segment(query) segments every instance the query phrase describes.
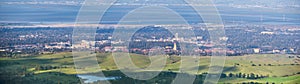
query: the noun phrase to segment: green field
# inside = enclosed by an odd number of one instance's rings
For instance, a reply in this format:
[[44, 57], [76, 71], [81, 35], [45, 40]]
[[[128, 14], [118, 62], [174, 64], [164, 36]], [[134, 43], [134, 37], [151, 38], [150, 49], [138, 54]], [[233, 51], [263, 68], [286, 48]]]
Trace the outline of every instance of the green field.
[[[71, 52], [65, 52], [61, 53], [43, 55], [26, 57], [12, 58], [0, 58], [1, 72], [0, 71], [1, 80], [4, 84], [8, 83], [14, 83], [15, 80], [21, 81], [25, 81], [25, 83], [40, 82], [47, 81], [51, 81], [48, 83], [75, 83], [79, 82], [78, 78], [75, 76], [77, 73], [74, 66], [73, 57]], [[299, 58], [289, 58], [288, 55], [261, 54], [260, 54], [256, 54], [252, 55], [238, 56], [227, 57], [224, 66], [223, 73], [228, 75], [229, 74], [240, 74], [238, 73], [247, 74], [254, 74], [258, 76], [265, 76], [262, 78], [257, 78], [253, 79], [249, 78], [229, 77], [223, 78], [220, 79], [219, 83], [240, 83], [244, 82], [273, 83], [300, 83], [300, 71]], [[109, 53], [97, 53], [97, 58], [99, 65], [103, 71], [114, 71], [119, 69], [114, 62], [113, 56]], [[174, 72], [178, 72], [180, 65], [181, 58], [178, 56], [172, 56], [168, 58], [166, 66], [163, 71]], [[131, 54], [131, 59], [138, 67], [143, 68], [149, 66], [151, 62], [148, 56], [144, 56], [136, 54]], [[195, 75], [200, 75], [208, 71], [210, 63], [210, 57], [206, 56], [207, 57], [200, 57], [199, 60], [198, 73]], [[159, 81], [160, 77], [156, 79]], [[195, 74], [194, 72], [189, 74]], [[193, 57], [186, 57], [189, 58]]]

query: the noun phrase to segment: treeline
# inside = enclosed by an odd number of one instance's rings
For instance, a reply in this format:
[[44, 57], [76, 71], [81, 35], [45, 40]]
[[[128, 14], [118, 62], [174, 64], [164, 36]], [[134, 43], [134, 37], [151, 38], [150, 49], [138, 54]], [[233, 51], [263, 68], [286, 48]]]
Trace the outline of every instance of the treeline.
[[269, 77], [268, 75], [266, 76], [258, 74], [252, 73], [248, 74], [244, 73], [234, 73], [236, 74], [232, 73], [226, 74], [222, 73], [221, 76], [221, 78], [240, 78], [253, 79], [258, 79], [262, 78]]
[[[270, 83], [268, 82], [264, 83], [256, 82], [243, 82], [241, 83], [236, 83], [239, 84], [276, 84], [274, 82]], [[230, 84], [232, 83], [227, 83]], [[226, 84], [225, 82], [224, 84]]]
[[33, 65], [24, 65], [24, 62], [29, 62], [31, 61], [27, 61], [17, 60], [19, 61], [13, 60], [1, 60], [0, 63], [1, 68], [0, 69], [0, 84], [41, 84], [78, 84], [80, 83], [79, 78], [75, 75], [70, 75], [62, 73], [56, 72], [50, 72], [37, 74], [30, 70], [29, 69], [33, 68], [43, 70], [57, 69], [62, 68], [67, 68], [67, 66], [58, 66], [42, 65], [42, 66], [31, 64]]
[[32, 75], [19, 76], [12, 73], [4, 73], [0, 74], [1, 78], [0, 79], [0, 84], [31, 84], [79, 84], [80, 82], [79, 78], [75, 75], [70, 75], [62, 73], [54, 72], [50, 72], [48, 73], [44, 73]]
[[67, 66], [55, 66], [47, 65], [45, 66], [40, 66], [35, 68], [35, 70], [50, 70], [55, 69], [68, 68]]
[[[254, 64], [253, 62], [249, 62], [252, 63], [251, 66], [284, 66], [288, 65], [295, 66], [300, 65], [300, 64], [295, 63], [289, 64]], [[239, 63], [234, 63], [234, 67], [239, 66], [244, 66], [239, 64]]]
[[[231, 73], [225, 74], [227, 73], [221, 73], [220, 78], [238, 78], [253, 79], [259, 79], [269, 77], [268, 75], [264, 75], [252, 73], [248, 74], [249, 73], [243, 73], [239, 72], [241, 73]], [[204, 75], [208, 74], [209, 73], [205, 72], [203, 73], [201, 74]]]
[[262, 64], [264, 65], [260, 64], [251, 64], [251, 66], [279, 66], [292, 65], [290, 66], [300, 65], [300, 64], [276, 64], [278, 65], [270, 64]]

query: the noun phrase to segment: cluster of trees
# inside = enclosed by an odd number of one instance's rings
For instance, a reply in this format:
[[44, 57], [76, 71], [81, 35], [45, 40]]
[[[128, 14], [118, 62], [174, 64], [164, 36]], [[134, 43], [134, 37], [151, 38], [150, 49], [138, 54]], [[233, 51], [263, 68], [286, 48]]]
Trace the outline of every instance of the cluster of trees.
[[[80, 83], [79, 78], [75, 75], [70, 75], [62, 73], [56, 72], [43, 73], [39, 74], [34, 74], [34, 72], [30, 71], [27, 70], [30, 68], [32, 68], [32, 66], [23, 65], [22, 62], [21, 62], [14, 60], [1, 60], [0, 63], [1, 68], [0, 69], [0, 84], [21, 84], [19, 83], [26, 84], [76, 84]], [[58, 68], [58, 66], [41, 66], [42, 67], [47, 67], [47, 69], [54, 68]]]
[[[275, 83], [269, 83], [269, 82], [266, 82], [266, 83], [259, 83], [259, 82], [242, 82], [242, 83], [240, 83], [240, 84], [275, 84]], [[238, 84], [239, 84], [239, 83]]]
[[[272, 64], [251, 64], [251, 66], [277, 66], [288, 65], [292, 65], [292, 66], [296, 65], [300, 65], [300, 64], [276, 64], [278, 65]], [[234, 66], [234, 67], [239, 66], [241, 65], [239, 63], [235, 63]], [[254, 63], [252, 61], [249, 63]]]
[[[34, 74], [22, 76], [16, 75], [13, 73], [4, 73], [0, 74], [1, 76], [0, 80], [0, 84], [20, 84], [18, 83], [27, 84], [79, 84], [80, 82], [79, 78], [75, 75], [71, 75], [55, 72], [50, 72], [48, 73]], [[16, 72], [14, 71], [8, 71], [11, 72]], [[2, 77], [5, 76], [6, 74], [6, 77]]]
[[[174, 80], [178, 74], [179, 73], [171, 72], [166, 72], [164, 71], [159, 74], [155, 77], [151, 79], [147, 80], [141, 80], [133, 79], [127, 76], [120, 71], [118, 70], [113, 70], [109, 71], [104, 71], [102, 72], [106, 75], [104, 76], [115, 77], [119, 77], [122, 79], [114, 80], [109, 81], [113, 84], [171, 84]], [[195, 79], [193, 84], [203, 84], [204, 77], [202, 76], [204, 75], [197, 75]], [[186, 73], [182, 73], [182, 76], [186, 76], [187, 77], [192, 75]], [[148, 72], [151, 73], [153, 72]], [[140, 73], [139, 71], [138, 73]]]
[[55, 66], [47, 65], [45, 66], [41, 66], [34, 68], [37, 70], [47, 70], [56, 69], [67, 68], [67, 66]]
[[[244, 73], [235, 73], [237, 74], [231, 73], [227, 74], [223, 73], [221, 73], [220, 78], [240, 78], [253, 79], [258, 79], [267, 77], [269, 76], [265, 76], [252, 73], [248, 74]], [[208, 73], [201, 73], [205, 75], [206, 74]]]
[[227, 77], [233, 77], [240, 78], [253, 79], [258, 79], [268, 77], [268, 76], [261, 75], [252, 73], [248, 74], [244, 73], [240, 73], [232, 74], [234, 73], [230, 73], [225, 76]]
[[6, 50], [4, 51], [0, 51], [0, 57], [5, 57], [18, 58], [19, 57], [33, 55], [31, 56], [38, 55], [40, 51], [38, 48], [32, 47], [29, 48], [29, 47], [25, 49], [26, 48], [22, 49], [16, 49], [13, 47], [7, 47], [5, 48], [1, 48]]
[[[276, 66], [286, 65], [290, 65], [294, 66], [295, 65], [300, 65], [298, 64], [279, 64]], [[258, 65], [254, 64], [251, 64], [251, 66], [263, 66], [260, 64], [256, 64]], [[277, 65], [267, 64], [262, 65], [265, 66], [275, 66]]]
[[[258, 65], [254, 64], [251, 64], [251, 66], [262, 66], [262, 64], [256, 64]], [[263, 64], [263, 66], [274, 66], [271, 64]]]
[[[243, 73], [239, 72], [241, 73], [234, 73], [236, 74], [232, 73], [226, 74], [225, 73], [221, 73], [220, 78], [239, 78], [254, 79], [258, 79], [262, 78], [269, 77], [268, 75], [266, 76], [253, 73], [247, 74], [248, 73]], [[201, 74], [203, 75], [207, 74], [209, 73], [205, 72], [203, 73]]]
[[16, 53], [12, 51], [0, 51], [0, 57], [9, 57], [14, 58], [12, 57], [16, 58], [17, 57], [17, 53]]

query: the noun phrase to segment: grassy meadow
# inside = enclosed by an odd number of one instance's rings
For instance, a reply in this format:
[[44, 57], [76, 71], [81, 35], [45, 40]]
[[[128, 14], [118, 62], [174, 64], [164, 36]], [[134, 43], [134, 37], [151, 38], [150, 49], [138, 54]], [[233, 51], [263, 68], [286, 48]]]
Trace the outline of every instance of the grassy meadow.
[[[3, 84], [13, 83], [17, 81], [31, 84], [36, 83], [44, 83], [47, 81], [51, 81], [46, 83], [52, 84], [50, 83], [73, 83], [79, 83], [79, 79], [76, 76], [77, 73], [74, 66], [73, 57], [71, 52], [63, 52], [61, 53], [51, 54], [47, 54], [36, 56], [31, 56], [15, 58], [8, 58], [4, 57], [0, 58], [0, 72], [1, 80]], [[258, 76], [265, 76], [262, 78], [254, 78], [256, 79], [243, 78], [236, 76], [229, 77], [225, 77], [220, 79], [219, 83], [241, 83], [245, 82], [270, 83], [284, 83], [291, 84], [300, 83], [300, 63], [299, 58], [295, 57], [291, 58], [290, 55], [260, 54], [252, 54], [254, 55], [236, 56], [231, 56], [226, 58], [223, 70], [224, 74], [254, 74]], [[111, 73], [113, 73], [108, 71], [116, 71], [119, 69], [114, 62], [113, 57], [111, 53], [97, 53], [97, 60], [102, 70]], [[163, 70], [167, 72], [173, 72], [175, 73], [180, 72], [179, 69], [181, 62], [181, 58], [178, 56], [172, 56], [167, 58], [167, 64]], [[133, 60], [134, 64], [141, 68], [145, 68], [151, 64], [151, 62], [148, 56], [146, 56], [135, 54], [131, 54], [131, 60]], [[199, 63], [199, 69], [197, 73], [188, 73], [193, 74], [200, 75], [204, 73], [208, 72], [211, 57], [207, 56], [199, 57], [199, 61], [194, 61]], [[165, 77], [160, 77], [162, 78], [156, 77], [157, 81], [153, 82], [158, 82]], [[118, 83], [117, 81], [113, 81], [113, 83]], [[188, 58], [193, 58], [191, 57], [185, 56]]]

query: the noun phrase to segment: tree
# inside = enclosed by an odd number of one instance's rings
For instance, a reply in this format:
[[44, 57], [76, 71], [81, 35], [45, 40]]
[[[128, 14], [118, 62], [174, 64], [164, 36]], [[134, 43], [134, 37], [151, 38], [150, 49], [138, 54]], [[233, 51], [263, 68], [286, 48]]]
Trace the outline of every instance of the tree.
[[255, 74], [254, 73], [250, 73], [250, 75], [249, 79], [256, 79]]
[[221, 74], [221, 78], [226, 78], [227, 77], [226, 74], [222, 73]]
[[247, 74], [247, 77], [245, 78], [249, 79], [250, 78], [250, 74]]
[[228, 76], [230, 77], [233, 77], [233, 74], [231, 73], [230, 72]]
[[238, 75], [239, 78], [242, 78], [242, 74], [241, 71]]
[[242, 75], [242, 78], [246, 78], [246, 74], [244, 72]]

